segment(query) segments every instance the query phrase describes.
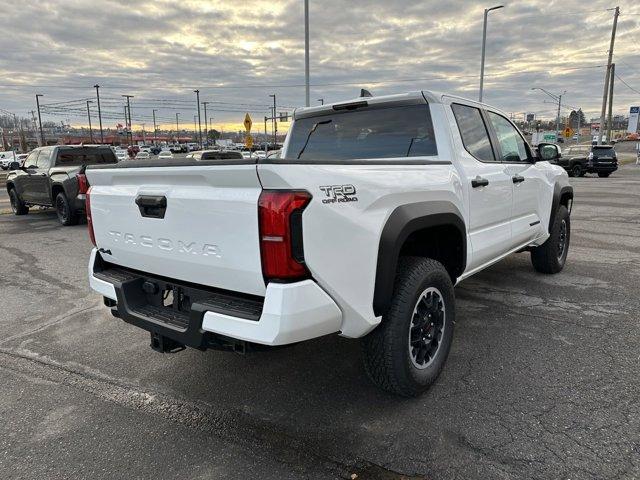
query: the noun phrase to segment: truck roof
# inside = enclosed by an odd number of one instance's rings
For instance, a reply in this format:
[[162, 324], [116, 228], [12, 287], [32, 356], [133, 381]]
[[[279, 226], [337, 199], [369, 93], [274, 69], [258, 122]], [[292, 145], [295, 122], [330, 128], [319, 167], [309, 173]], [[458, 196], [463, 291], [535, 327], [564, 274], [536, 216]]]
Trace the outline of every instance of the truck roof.
[[404, 93], [379, 96], [365, 97], [358, 97], [351, 99], [317, 106], [307, 107], [302, 107], [295, 109], [293, 114], [294, 118], [302, 116], [313, 116], [314, 114], [332, 110], [334, 106], [343, 105], [365, 101], [370, 105], [411, 101], [417, 102], [426, 100], [426, 102], [434, 104], [442, 103], [442, 98], [446, 96], [451, 98], [458, 99], [466, 103], [471, 103], [497, 110], [496, 108], [484, 103], [474, 100], [455, 95], [445, 93], [426, 90], [417, 90]]

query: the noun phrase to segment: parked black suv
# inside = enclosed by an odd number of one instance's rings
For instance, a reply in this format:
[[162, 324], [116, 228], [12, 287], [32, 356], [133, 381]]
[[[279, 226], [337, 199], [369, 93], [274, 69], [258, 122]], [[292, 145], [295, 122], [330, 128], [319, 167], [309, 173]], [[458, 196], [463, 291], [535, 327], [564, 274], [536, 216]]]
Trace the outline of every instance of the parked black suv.
[[76, 224], [85, 211], [85, 195], [88, 188], [88, 184], [84, 171], [87, 165], [117, 163], [117, 159], [112, 149], [107, 146], [49, 146], [34, 149], [26, 158], [21, 166], [15, 162], [11, 165], [6, 182], [6, 186], [10, 199], [12, 209], [15, 215], [27, 214], [30, 206], [38, 206], [55, 207], [60, 223], [65, 226]]
[[557, 160], [557, 164], [565, 168], [569, 174], [569, 176], [576, 177], [582, 176], [586, 173], [597, 173], [599, 177], [607, 177], [618, 168], [617, 156], [613, 145], [576, 145], [567, 148], [562, 154], [561, 158]]

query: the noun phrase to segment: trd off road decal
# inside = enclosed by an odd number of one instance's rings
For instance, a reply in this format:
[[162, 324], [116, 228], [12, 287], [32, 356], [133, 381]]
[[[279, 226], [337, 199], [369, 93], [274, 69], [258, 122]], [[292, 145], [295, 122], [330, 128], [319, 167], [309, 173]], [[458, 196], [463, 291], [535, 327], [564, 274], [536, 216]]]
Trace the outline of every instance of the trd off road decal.
[[359, 200], [356, 196], [356, 190], [355, 186], [351, 184], [345, 185], [337, 185], [319, 186], [319, 189], [325, 194], [326, 198], [322, 199], [322, 203], [326, 204], [337, 203], [356, 202]]

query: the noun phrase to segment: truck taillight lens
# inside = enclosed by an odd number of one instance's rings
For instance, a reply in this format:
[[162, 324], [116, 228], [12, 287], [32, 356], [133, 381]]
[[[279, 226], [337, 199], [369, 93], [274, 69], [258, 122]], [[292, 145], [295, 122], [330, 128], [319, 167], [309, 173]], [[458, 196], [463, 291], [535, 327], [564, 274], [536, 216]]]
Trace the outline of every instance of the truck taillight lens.
[[88, 190], [89, 185], [88, 182], [86, 175], [83, 173], [77, 173], [76, 176], [78, 183], [78, 193], [81, 194], [86, 194]]
[[86, 192], [85, 201], [85, 207], [87, 223], [89, 235], [90, 239], [94, 246], [96, 246], [96, 242], [94, 232], [92, 221], [91, 208], [90, 195], [91, 197], [91, 188], [90, 186]]
[[260, 196], [258, 206], [262, 268], [265, 278], [269, 280], [287, 280], [300, 279], [308, 276], [308, 271], [304, 263], [302, 236], [302, 212], [312, 198], [307, 191], [263, 190]]

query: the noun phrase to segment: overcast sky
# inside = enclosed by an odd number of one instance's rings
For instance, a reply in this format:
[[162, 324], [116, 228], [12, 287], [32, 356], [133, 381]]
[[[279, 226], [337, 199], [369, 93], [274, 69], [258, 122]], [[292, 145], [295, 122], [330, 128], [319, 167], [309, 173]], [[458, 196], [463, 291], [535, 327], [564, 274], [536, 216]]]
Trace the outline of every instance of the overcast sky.
[[[304, 104], [304, 45], [303, 0], [112, 1], [102, 0], [0, 0], [0, 108], [23, 115], [35, 108], [34, 93], [46, 95], [40, 101], [45, 104], [77, 100], [64, 108], [87, 109], [82, 100], [95, 97], [94, 83], [100, 83], [106, 127], [115, 125], [122, 114], [122, 94], [132, 94], [133, 125], [145, 122], [149, 129], [153, 107], [164, 125], [172, 123], [178, 111], [182, 122], [193, 124], [196, 87], [202, 100], [211, 102], [207, 110], [216, 127], [238, 128], [247, 109], [260, 129], [273, 92], [283, 111]], [[477, 99], [479, 77], [483, 8], [495, 5], [459, 0], [310, 0], [312, 104], [322, 97], [327, 103], [356, 97], [360, 87], [367, 87], [376, 95], [423, 89], [443, 91]], [[599, 114], [610, 34], [615, 3], [604, 1], [545, 0], [505, 1], [506, 8], [490, 13], [489, 20], [484, 101], [511, 113], [534, 112], [543, 117], [554, 117], [552, 100], [531, 87], [541, 87], [556, 93], [566, 90], [566, 105], [582, 107], [588, 119]], [[614, 111], [627, 114], [629, 105], [640, 103], [640, 2], [622, 0], [615, 51], [616, 72], [631, 88], [616, 78]], [[86, 124], [86, 116], [70, 110], [63, 114], [45, 115], [43, 119]]]

